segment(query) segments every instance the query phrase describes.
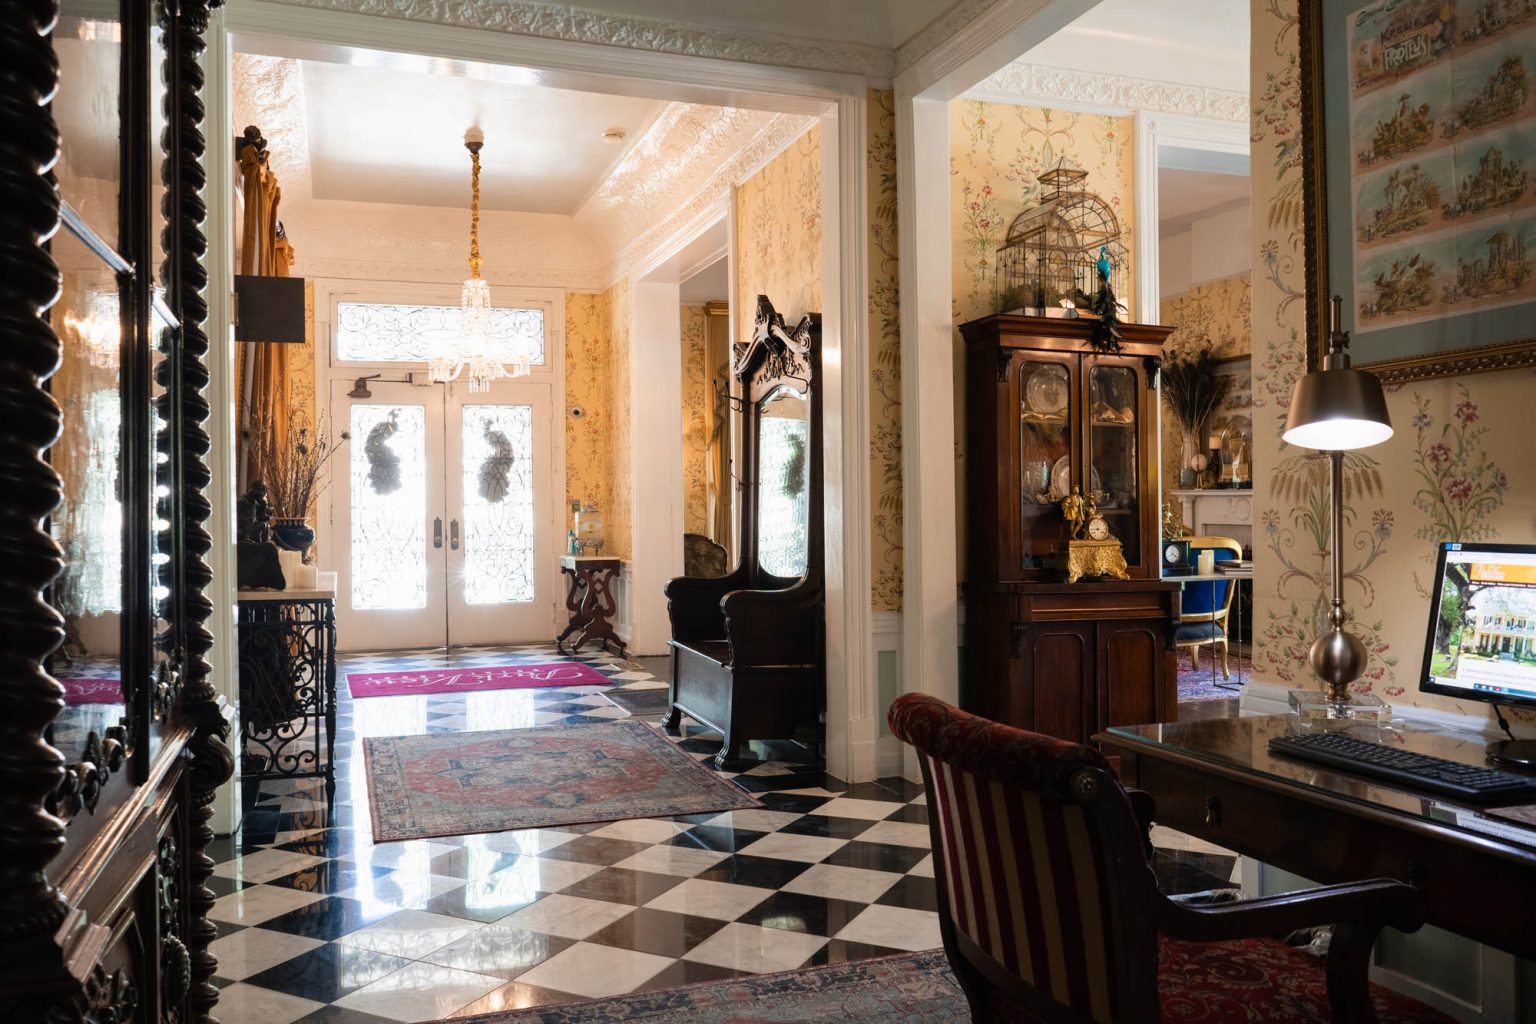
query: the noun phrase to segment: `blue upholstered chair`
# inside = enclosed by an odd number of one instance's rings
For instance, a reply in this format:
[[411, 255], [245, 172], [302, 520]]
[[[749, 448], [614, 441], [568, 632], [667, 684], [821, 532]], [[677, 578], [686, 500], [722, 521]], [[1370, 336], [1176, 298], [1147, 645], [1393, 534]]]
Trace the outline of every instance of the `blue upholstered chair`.
[[[1200, 647], [1209, 644], [1214, 648], [1220, 645], [1223, 677], [1230, 678], [1228, 658], [1228, 621], [1236, 583], [1235, 579], [1212, 581], [1192, 581], [1187, 584], [1181, 598], [1181, 615], [1175, 631], [1175, 641], [1177, 648], [1190, 648], [1192, 668], [1199, 669], [1198, 653]], [[1241, 559], [1243, 546], [1235, 539], [1213, 536], [1189, 537], [1191, 563], [1198, 559], [1199, 552], [1209, 550], [1216, 552], [1216, 559]]]

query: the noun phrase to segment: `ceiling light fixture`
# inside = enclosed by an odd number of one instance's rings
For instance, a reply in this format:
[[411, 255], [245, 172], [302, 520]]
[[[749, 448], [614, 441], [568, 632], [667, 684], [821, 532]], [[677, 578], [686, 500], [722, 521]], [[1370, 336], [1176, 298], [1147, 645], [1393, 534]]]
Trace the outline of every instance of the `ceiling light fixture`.
[[484, 143], [483, 131], [473, 127], [465, 132], [464, 143], [471, 156], [471, 206], [469, 263], [470, 275], [463, 285], [457, 336], [452, 351], [429, 359], [428, 379], [436, 384], [449, 382], [468, 372], [470, 393], [488, 392], [492, 382], [503, 377], [517, 377], [529, 374], [530, 366], [526, 354], [516, 354], [505, 364], [493, 351], [491, 315], [492, 307], [488, 282], [480, 276], [482, 261], [478, 240], [480, 185], [480, 153]]
[[614, 127], [605, 130], [602, 134], [602, 139], [605, 143], [615, 145], [623, 143], [627, 137], [627, 132], [624, 128]]

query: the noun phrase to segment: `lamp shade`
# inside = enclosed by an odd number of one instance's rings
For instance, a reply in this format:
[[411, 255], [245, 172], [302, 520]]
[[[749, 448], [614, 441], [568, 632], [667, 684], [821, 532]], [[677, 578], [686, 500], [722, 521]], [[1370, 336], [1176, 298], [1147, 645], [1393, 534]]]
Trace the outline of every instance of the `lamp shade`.
[[1295, 385], [1283, 437], [1287, 443], [1318, 450], [1339, 451], [1366, 448], [1385, 441], [1393, 435], [1381, 381], [1373, 374], [1345, 366], [1307, 373]]

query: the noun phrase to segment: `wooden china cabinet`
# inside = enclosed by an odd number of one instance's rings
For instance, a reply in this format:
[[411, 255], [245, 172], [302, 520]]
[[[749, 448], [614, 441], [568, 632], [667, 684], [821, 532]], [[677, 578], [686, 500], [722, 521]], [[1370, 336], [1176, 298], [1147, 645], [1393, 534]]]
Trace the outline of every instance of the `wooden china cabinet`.
[[[1081, 742], [1108, 726], [1174, 720], [1177, 699], [1173, 631], [1179, 612], [1179, 586], [1159, 578], [1159, 475], [1156, 380], [1168, 327], [1126, 324], [1118, 355], [1097, 354], [1089, 344], [1093, 320], [999, 314], [962, 325], [967, 351], [967, 545], [964, 707], [987, 718]], [[1064, 582], [1068, 530], [1059, 502], [1076, 488], [1097, 498], [1097, 508], [1123, 549], [1129, 580], [1101, 578]]]

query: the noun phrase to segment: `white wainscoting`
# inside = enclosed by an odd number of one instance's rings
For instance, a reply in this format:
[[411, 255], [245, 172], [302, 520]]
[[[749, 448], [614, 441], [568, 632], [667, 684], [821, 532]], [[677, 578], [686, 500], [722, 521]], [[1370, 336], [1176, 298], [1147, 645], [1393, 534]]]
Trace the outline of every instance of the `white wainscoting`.
[[903, 772], [903, 745], [891, 733], [886, 723], [886, 712], [901, 690], [902, 616], [900, 612], [873, 612], [871, 629], [875, 662], [876, 704], [877, 723], [875, 756], [877, 778], [900, 776]]

